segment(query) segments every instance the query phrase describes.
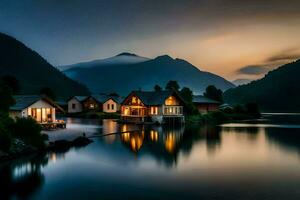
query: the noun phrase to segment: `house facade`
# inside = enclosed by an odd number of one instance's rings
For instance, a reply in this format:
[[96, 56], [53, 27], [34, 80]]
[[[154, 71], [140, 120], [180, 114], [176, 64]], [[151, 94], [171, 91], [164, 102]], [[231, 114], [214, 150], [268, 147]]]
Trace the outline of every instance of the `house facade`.
[[202, 95], [194, 95], [193, 98], [193, 102], [199, 112], [200, 113], [205, 114], [210, 112], [214, 112], [219, 110], [219, 106], [222, 104], [220, 102], [213, 100]]
[[14, 96], [15, 101], [15, 105], [10, 107], [10, 111], [9, 114], [13, 119], [25, 117], [30, 117], [36, 120], [38, 123], [43, 124], [52, 123], [56, 122], [56, 109], [58, 109], [62, 110], [59, 106], [54, 103], [53, 101], [46, 97], [42, 97], [37, 95], [18, 95]]
[[171, 90], [169, 91], [134, 91], [129, 94], [121, 104], [121, 116], [124, 121], [133, 122], [146, 122], [148, 121], [160, 123], [165, 123], [171, 120], [177, 120], [184, 123], [184, 104], [185, 104], [183, 100], [177, 92]]
[[103, 104], [103, 112], [108, 113], [115, 113], [119, 111], [120, 109], [120, 105], [117, 99], [116, 101], [114, 98], [110, 98], [106, 100]]
[[79, 113], [83, 111], [82, 101], [88, 97], [85, 96], [75, 96], [71, 98], [68, 101], [68, 113]]

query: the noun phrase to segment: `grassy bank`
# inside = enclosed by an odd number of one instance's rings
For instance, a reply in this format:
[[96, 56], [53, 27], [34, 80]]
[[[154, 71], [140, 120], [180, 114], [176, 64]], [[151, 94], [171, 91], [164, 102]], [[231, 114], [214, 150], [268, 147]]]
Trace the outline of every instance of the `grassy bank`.
[[191, 124], [208, 124], [215, 125], [224, 123], [235, 122], [243, 120], [247, 120], [256, 119], [260, 117], [256, 113], [255, 115], [250, 113], [227, 113], [222, 111], [218, 111], [216, 112], [211, 112], [206, 114], [202, 114], [190, 115], [186, 116], [186, 123]]

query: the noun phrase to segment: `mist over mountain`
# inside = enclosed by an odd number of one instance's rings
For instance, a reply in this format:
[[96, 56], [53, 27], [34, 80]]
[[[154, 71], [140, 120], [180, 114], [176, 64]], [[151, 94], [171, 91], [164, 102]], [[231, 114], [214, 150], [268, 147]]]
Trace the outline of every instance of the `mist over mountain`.
[[248, 79], [237, 79], [231, 82], [233, 83], [233, 84], [237, 86], [244, 85], [249, 83], [254, 80]]
[[68, 97], [72, 95], [83, 95], [89, 93], [88, 89], [84, 86], [69, 78], [62, 73], [54, 67], [43, 58], [36, 52], [27, 47], [22, 43], [15, 39], [5, 34], [0, 33], [0, 76], [10, 75], [13, 76], [19, 80], [21, 87], [21, 94], [39, 94], [40, 90], [44, 87], [48, 87], [52, 89], [55, 93], [57, 97]]
[[276, 111], [280, 112], [283, 111], [300, 112], [300, 86], [299, 82], [300, 68], [300, 60], [297, 61], [284, 65], [270, 72], [263, 78], [245, 85], [240, 86], [229, 90], [225, 92], [224, 97], [226, 102], [236, 104], [241, 103], [254, 102], [258, 103], [261, 109], [265, 111]]
[[[140, 89], [147, 90], [152, 90], [156, 83], [163, 87], [164, 87], [169, 80], [177, 80], [182, 87], [186, 86], [192, 89], [197, 94], [202, 94], [208, 85], [214, 85], [218, 88], [225, 90], [234, 87], [232, 83], [217, 75], [207, 72], [201, 71], [196, 67], [184, 60], [180, 59], [174, 59], [167, 55], [160, 56], [154, 59], [149, 59], [135, 55], [135, 54], [124, 53], [111, 58], [83, 63], [76, 64], [69, 66], [61, 66], [68, 69], [64, 71], [67, 76], [84, 84], [94, 93], [105, 92], [117, 92], [124, 95], [128, 94], [132, 90]], [[120, 56], [122, 57], [122, 61], [121, 61]]]

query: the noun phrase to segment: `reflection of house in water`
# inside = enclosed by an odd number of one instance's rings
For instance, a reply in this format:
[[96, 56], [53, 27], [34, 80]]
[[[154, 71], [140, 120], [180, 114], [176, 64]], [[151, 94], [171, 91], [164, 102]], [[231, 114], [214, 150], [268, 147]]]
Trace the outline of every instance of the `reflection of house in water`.
[[32, 161], [16, 161], [11, 164], [1, 166], [0, 171], [0, 185], [1, 191], [0, 195], [1, 199], [11, 199], [15, 198], [20, 199], [27, 199], [43, 185], [44, 181], [44, 177], [41, 171], [42, 166], [46, 165], [49, 159], [39, 158]]
[[173, 163], [176, 158], [178, 150], [178, 144], [180, 143], [184, 129], [184, 127], [176, 128], [169, 128], [158, 126], [153, 127], [149, 128], [145, 128], [143, 127], [141, 131], [130, 131], [126, 132], [127, 125], [123, 125], [126, 127], [121, 128], [124, 132], [121, 136], [121, 140], [125, 146], [129, 147], [131, 151], [137, 154], [142, 154], [149, 153], [157, 158], [157, 160], [161, 160], [166, 162], [170, 164]]

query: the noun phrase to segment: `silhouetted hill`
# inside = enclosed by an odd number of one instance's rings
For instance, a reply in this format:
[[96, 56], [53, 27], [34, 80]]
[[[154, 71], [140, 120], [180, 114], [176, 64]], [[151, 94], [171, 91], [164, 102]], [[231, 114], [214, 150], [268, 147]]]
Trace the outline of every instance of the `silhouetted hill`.
[[84, 86], [67, 77], [62, 73], [50, 64], [37, 53], [27, 47], [22, 43], [11, 37], [7, 35], [0, 33], [0, 76], [7, 75], [11, 75], [15, 77], [20, 81], [22, 94], [38, 94], [42, 87], [50, 87], [55, 92], [56, 96], [61, 97], [67, 97], [71, 95], [84, 95], [89, 93], [88, 89]]
[[192, 89], [196, 93], [202, 94], [205, 89], [208, 85], [214, 85], [220, 89], [225, 90], [235, 86], [231, 83], [223, 78], [208, 72], [201, 71], [196, 67], [184, 60], [178, 59], [174, 59], [167, 55], [161, 56], [154, 59], [148, 59], [145, 61], [140, 57], [133, 54], [126, 54], [127, 60], [135, 60], [139, 61], [135, 63], [121, 62], [114, 62], [119, 55], [111, 58], [105, 59], [105, 63], [100, 61], [81, 64], [76, 64], [71, 66], [67, 66], [68, 70], [64, 71], [67, 76], [83, 83], [87, 85], [90, 90], [95, 93], [104, 92], [117, 92], [123, 95], [127, 94], [132, 90], [140, 89], [147, 90], [153, 89], [154, 85], [158, 84], [164, 87], [169, 80], [177, 80], [182, 87], [186, 86]]
[[263, 78], [245, 85], [240, 86], [229, 90], [225, 92], [224, 97], [226, 102], [231, 103], [237, 103], [256, 102], [259, 104], [260, 108], [266, 111], [283, 111], [300, 112], [300, 83], [299, 85], [300, 77], [300, 60], [282, 66], [277, 69], [270, 72]]

